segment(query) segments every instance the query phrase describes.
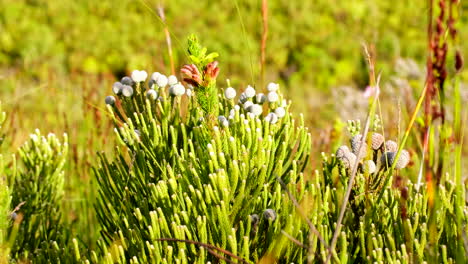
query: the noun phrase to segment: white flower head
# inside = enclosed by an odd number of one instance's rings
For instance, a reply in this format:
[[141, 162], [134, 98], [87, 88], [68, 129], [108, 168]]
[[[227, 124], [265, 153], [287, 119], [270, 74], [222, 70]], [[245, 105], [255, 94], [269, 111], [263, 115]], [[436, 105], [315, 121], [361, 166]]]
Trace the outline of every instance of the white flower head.
[[279, 84], [271, 82], [267, 85], [267, 90], [270, 92], [276, 92], [279, 88]]
[[250, 101], [246, 101], [243, 105], [243, 108], [246, 110], [248, 110], [250, 106], [254, 105], [252, 104], [254, 103]]
[[257, 94], [255, 98], [256, 98], [256, 103], [261, 104], [263, 104], [266, 100], [267, 99], [265, 95], [262, 93], [258, 93], [260, 94]]
[[269, 92], [267, 96], [267, 98], [270, 103], [277, 102], [279, 99], [279, 97], [277, 93], [273, 91], [271, 92]]
[[250, 113], [254, 114], [256, 116], [262, 115], [261, 114], [263, 110], [261, 105], [257, 104], [252, 104], [248, 109]]
[[131, 75], [132, 80], [137, 83], [142, 82], [144, 82], [148, 76], [147, 72], [143, 70], [142, 71], [136, 70], [134, 70]]
[[121, 79], [121, 83], [124, 85], [128, 85], [130, 86], [134, 84], [134, 82], [130, 77], [126, 76]]
[[227, 117], [221, 116], [219, 116], [218, 119], [219, 123], [223, 126], [225, 126], [223, 127], [229, 126], [229, 121], [225, 118]]
[[180, 96], [184, 94], [186, 89], [185, 88], [182, 84], [178, 83], [169, 88], [169, 94], [175, 96]]
[[105, 103], [108, 105], [114, 105], [116, 100], [114, 96], [107, 96], [105, 99]]
[[247, 98], [251, 98], [255, 96], [256, 92], [254, 88], [253, 87], [249, 85], [245, 90], [244, 93], [245, 94]]
[[151, 89], [147, 91], [146, 96], [149, 99], [156, 100], [158, 96], [158, 95], [157, 91], [156, 91], [152, 89]]
[[114, 94], [118, 95], [122, 92], [123, 84], [120, 82], [115, 82], [113, 85], [112, 89], [114, 93]]
[[280, 118], [284, 117], [286, 113], [285, 109], [282, 107], [277, 107], [279, 108], [275, 109], [275, 114]]
[[168, 85], [171, 86], [172, 86], [178, 83], [178, 80], [176, 76], [172, 75], [171, 74], [168, 78]]
[[235, 105], [234, 108], [237, 112], [238, 111], [240, 110], [240, 106], [239, 105]]
[[123, 95], [127, 97], [131, 97], [133, 94], [133, 88], [131, 86], [127, 85], [123, 85], [122, 92]]
[[236, 94], [236, 90], [233, 88], [231, 87], [229, 87], [225, 89], [224, 94], [226, 98], [230, 100], [235, 98]]
[[278, 116], [274, 113], [269, 113], [265, 118], [266, 121], [272, 123], [270, 124], [274, 124], [277, 123], [278, 119]]
[[156, 80], [156, 82], [157, 86], [161, 88], [165, 87], [168, 83], [168, 78], [164, 75], [160, 74]]
[[194, 94], [193, 93], [192, 89], [188, 88], [186, 90], [186, 94], [189, 98], [190, 97]]
[[161, 74], [162, 73], [156, 72], [154, 72], [153, 74], [152, 72], [151, 79], [152, 80], [156, 81]]

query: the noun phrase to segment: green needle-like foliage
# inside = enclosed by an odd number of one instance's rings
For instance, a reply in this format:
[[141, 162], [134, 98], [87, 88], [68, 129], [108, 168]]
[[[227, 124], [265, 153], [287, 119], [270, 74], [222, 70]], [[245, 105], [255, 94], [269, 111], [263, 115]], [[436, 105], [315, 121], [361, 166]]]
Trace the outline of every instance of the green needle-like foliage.
[[[281, 234], [282, 229], [303, 243], [307, 243], [308, 228], [283, 190], [277, 177], [284, 183], [297, 200], [302, 200], [310, 191], [302, 174], [308, 159], [311, 141], [310, 135], [304, 126], [302, 117], [297, 125], [279, 91], [275, 100], [263, 104], [253, 97], [235, 106], [234, 101], [216, 93], [219, 112], [223, 114], [213, 121], [214, 125], [206, 126], [205, 109], [199, 107], [200, 90], [194, 89], [191, 97], [167, 95], [165, 88], [152, 86], [159, 96], [146, 98], [145, 82], [134, 83], [134, 93], [130, 96], [119, 95], [118, 101], [109, 100], [108, 109], [116, 125], [115, 133], [122, 146], [116, 147], [116, 157], [113, 162], [100, 153], [100, 166], [95, 171], [100, 188], [96, 209], [102, 228], [104, 257], [111, 255], [113, 261], [126, 262], [133, 259], [141, 263], [173, 263], [177, 260], [181, 263], [204, 263], [225, 258], [252, 263], [267, 254], [284, 261], [304, 262], [308, 251], [296, 245]], [[263, 115], [257, 111], [272, 112], [279, 107], [286, 112], [279, 119], [275, 114]], [[246, 101], [258, 103], [256, 111], [243, 109]], [[274, 115], [276, 119], [266, 118]]]
[[43, 137], [38, 130], [31, 137], [19, 150], [21, 165], [15, 178], [12, 205], [17, 206], [16, 217], [20, 217], [21, 221], [12, 252], [12, 256], [19, 259], [35, 259], [38, 255], [42, 258], [47, 257], [47, 253], [40, 251], [47, 251], [52, 247], [49, 243], [61, 244], [67, 241], [66, 233], [61, 223], [61, 217], [60, 206], [63, 195], [64, 174], [63, 169], [66, 160], [68, 148], [66, 135], [64, 135], [63, 144], [53, 133]]

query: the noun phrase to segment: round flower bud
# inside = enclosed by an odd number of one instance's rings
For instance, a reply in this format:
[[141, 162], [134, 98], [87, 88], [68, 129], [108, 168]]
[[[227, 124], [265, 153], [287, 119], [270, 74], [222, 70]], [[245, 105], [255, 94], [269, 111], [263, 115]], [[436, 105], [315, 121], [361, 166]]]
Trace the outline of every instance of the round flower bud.
[[270, 123], [273, 124], [277, 123], [278, 119], [278, 116], [274, 113], [270, 113], [265, 116], [265, 120]]
[[118, 95], [122, 92], [123, 84], [120, 82], [115, 82], [113, 85], [112, 89], [114, 93], [114, 94]]
[[194, 94], [193, 93], [192, 89], [188, 88], [187, 90], [186, 88], [186, 94], [189, 98], [190, 97]]
[[133, 88], [131, 86], [127, 85], [123, 85], [122, 92], [123, 95], [127, 97], [131, 97], [133, 94]]
[[130, 77], [126, 76], [121, 79], [121, 83], [124, 85], [128, 85], [130, 86], [134, 84], [133, 80]]
[[252, 224], [252, 226], [256, 226], [259, 222], [260, 219], [258, 215], [257, 214], [253, 214], [249, 216], [250, 220]]
[[140, 71], [138, 70], [134, 70], [131, 75], [132, 80], [137, 83], [145, 81], [148, 75], [145, 70]]
[[384, 141], [384, 137], [381, 134], [377, 133], [373, 133], [371, 139], [372, 148], [373, 150], [377, 150], [380, 149]]
[[277, 215], [275, 211], [276, 210], [270, 209], [266, 209], [263, 213], [263, 217], [268, 221], [272, 220], [270, 221], [274, 222], [277, 217]]
[[262, 93], [260, 93], [256, 95], [255, 98], [256, 103], [261, 104], [263, 104], [266, 100], [266, 96]]
[[116, 100], [114, 96], [107, 96], [105, 99], [105, 103], [108, 105], [114, 105]]
[[248, 111], [256, 116], [261, 115], [261, 114], [263, 110], [261, 105], [257, 104], [252, 104], [248, 109]]
[[239, 100], [241, 103], [245, 103], [247, 100], [248, 99], [245, 93], [241, 93], [240, 98], [239, 96]]
[[252, 104], [254, 103], [250, 101], [246, 101], [243, 105], [243, 108], [246, 110], [248, 110], [250, 106], [254, 105]]
[[178, 83], [169, 88], [169, 91], [170, 95], [176, 96], [180, 96], [184, 94], [185, 92], [185, 88], [182, 84]]
[[168, 78], [168, 85], [171, 86], [172, 86], [178, 83], [178, 80], [176, 76], [172, 75], [171, 74]]
[[249, 87], [248, 85], [244, 92], [247, 98], [251, 98], [255, 96], [256, 92], [254, 88], [253, 87], [249, 85]]
[[286, 114], [286, 112], [284, 108], [282, 107], [277, 107], [279, 108], [275, 109], [275, 114], [280, 118], [284, 117]]
[[381, 157], [381, 162], [382, 166], [384, 166], [390, 168], [392, 165], [394, 161], [396, 154], [396, 152], [392, 152], [386, 151]]
[[234, 108], [237, 112], [238, 111], [240, 110], [240, 106], [239, 105], [235, 105]]
[[270, 92], [275, 92], [279, 89], [279, 85], [275, 83], [271, 82], [267, 85], [267, 90]]
[[[360, 159], [364, 158], [367, 154], [367, 143], [365, 142], [364, 141], [361, 149], [360, 147], [362, 140], [362, 135], [360, 134], [358, 134], [351, 139], [351, 148], [353, 153], [357, 156], [359, 156], [359, 158]], [[359, 155], [358, 154], [358, 153], [359, 149], [360, 151]]]
[[395, 166], [396, 169], [401, 169], [405, 168], [408, 164], [410, 160], [410, 155], [408, 151], [404, 150], [402, 150], [399, 157], [397, 162]]
[[158, 72], [154, 72], [153, 74], [152, 72], [151, 79], [152, 80], [156, 81], [161, 74]]
[[385, 142], [385, 145], [386, 151], [390, 152], [394, 152], [398, 151], [398, 145], [395, 141], [389, 140]]
[[274, 92], [269, 92], [267, 96], [267, 98], [268, 102], [273, 103], [273, 102], [277, 102], [279, 99], [279, 97], [277, 93], [273, 91]]
[[229, 87], [225, 89], [224, 94], [226, 98], [230, 100], [235, 98], [236, 94], [236, 90], [233, 88], [231, 87]]
[[340, 146], [337, 150], [335, 156], [340, 159], [346, 156], [347, 153], [350, 152], [349, 148], [347, 146], [343, 145], [344, 146]]
[[355, 164], [357, 159], [355, 154], [351, 152], [347, 152], [344, 157], [340, 159], [343, 163], [345, 167], [349, 169], [353, 168], [354, 164]]
[[364, 172], [368, 174], [372, 174], [372, 173], [376, 172], [376, 166], [373, 160], [366, 160], [363, 165]]
[[155, 90], [151, 89], [147, 91], [146, 96], [149, 99], [156, 100], [158, 96], [158, 94]]
[[164, 75], [160, 74], [157, 79], [156, 82], [157, 86], [161, 88], [165, 87], [168, 83], [168, 78]]

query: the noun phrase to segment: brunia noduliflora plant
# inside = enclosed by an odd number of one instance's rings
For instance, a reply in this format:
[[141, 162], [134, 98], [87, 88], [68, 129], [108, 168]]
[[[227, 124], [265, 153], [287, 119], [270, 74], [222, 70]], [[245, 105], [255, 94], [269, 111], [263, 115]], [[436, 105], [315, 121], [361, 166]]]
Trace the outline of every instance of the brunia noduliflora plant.
[[270, 85], [268, 96], [263, 96], [250, 87], [235, 100], [235, 89], [226, 88], [223, 94], [219, 94], [214, 82], [219, 70], [212, 54], [206, 55], [206, 51], [191, 38], [189, 52], [192, 63], [184, 67], [182, 71], [191, 87], [185, 86], [172, 76], [168, 78], [160, 73], [152, 73], [147, 87], [145, 81], [147, 74], [142, 71], [134, 71], [131, 83], [126, 79], [113, 85], [116, 97], [106, 97], [108, 109], [116, 125], [115, 134], [121, 146], [116, 148], [117, 156], [115, 161], [110, 161], [100, 153], [100, 167], [95, 169], [100, 188], [96, 209], [102, 228], [103, 239], [101, 243], [104, 257], [107, 261], [171, 263], [205, 263], [226, 258], [235, 261], [252, 263], [268, 253], [282, 261], [304, 262], [307, 254], [306, 250], [294, 244], [281, 234], [282, 229], [300, 241], [306, 242], [308, 231], [276, 177], [283, 181], [291, 193], [300, 201], [308, 191], [302, 172], [309, 156], [311, 138], [301, 119], [298, 125], [288, 111], [289, 107], [275, 83]]

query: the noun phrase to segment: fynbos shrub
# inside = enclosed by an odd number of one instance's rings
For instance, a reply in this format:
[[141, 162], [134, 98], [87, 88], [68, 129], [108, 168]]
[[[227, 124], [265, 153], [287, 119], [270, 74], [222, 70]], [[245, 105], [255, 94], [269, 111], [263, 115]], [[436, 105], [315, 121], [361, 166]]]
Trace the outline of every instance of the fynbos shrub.
[[[207, 52], [192, 37], [189, 42], [189, 52], [192, 63], [183, 67], [185, 85], [174, 76], [167, 77], [159, 73], [152, 73], [149, 82], [145, 83], [147, 73], [135, 70], [132, 80], [114, 84], [115, 98], [106, 98], [107, 107], [115, 123], [115, 133], [122, 146], [116, 147], [117, 155], [115, 161], [109, 161], [103, 154], [99, 154], [101, 166], [95, 169], [100, 188], [99, 200], [96, 206], [104, 241], [104, 256], [110, 257], [109, 252], [118, 252], [114, 259], [131, 259], [143, 262], [153, 259], [157, 262], [171, 263], [177, 259], [183, 263], [204, 263], [225, 258], [238, 261], [256, 261], [266, 254], [270, 254], [283, 260], [303, 262], [307, 251], [295, 245], [280, 233], [282, 229], [303, 242], [307, 241], [307, 229], [297, 214], [293, 205], [282, 189], [280, 181], [285, 183], [290, 192], [300, 201], [308, 191], [302, 172], [308, 160], [311, 141], [310, 135], [304, 126], [302, 116], [298, 124], [288, 111], [289, 107], [277, 85], [270, 84], [267, 98], [249, 85], [236, 101], [236, 91], [230, 87], [222, 91], [215, 85], [219, 69], [213, 60], [216, 54]], [[122, 90], [126, 86], [134, 92], [125, 94]]]

